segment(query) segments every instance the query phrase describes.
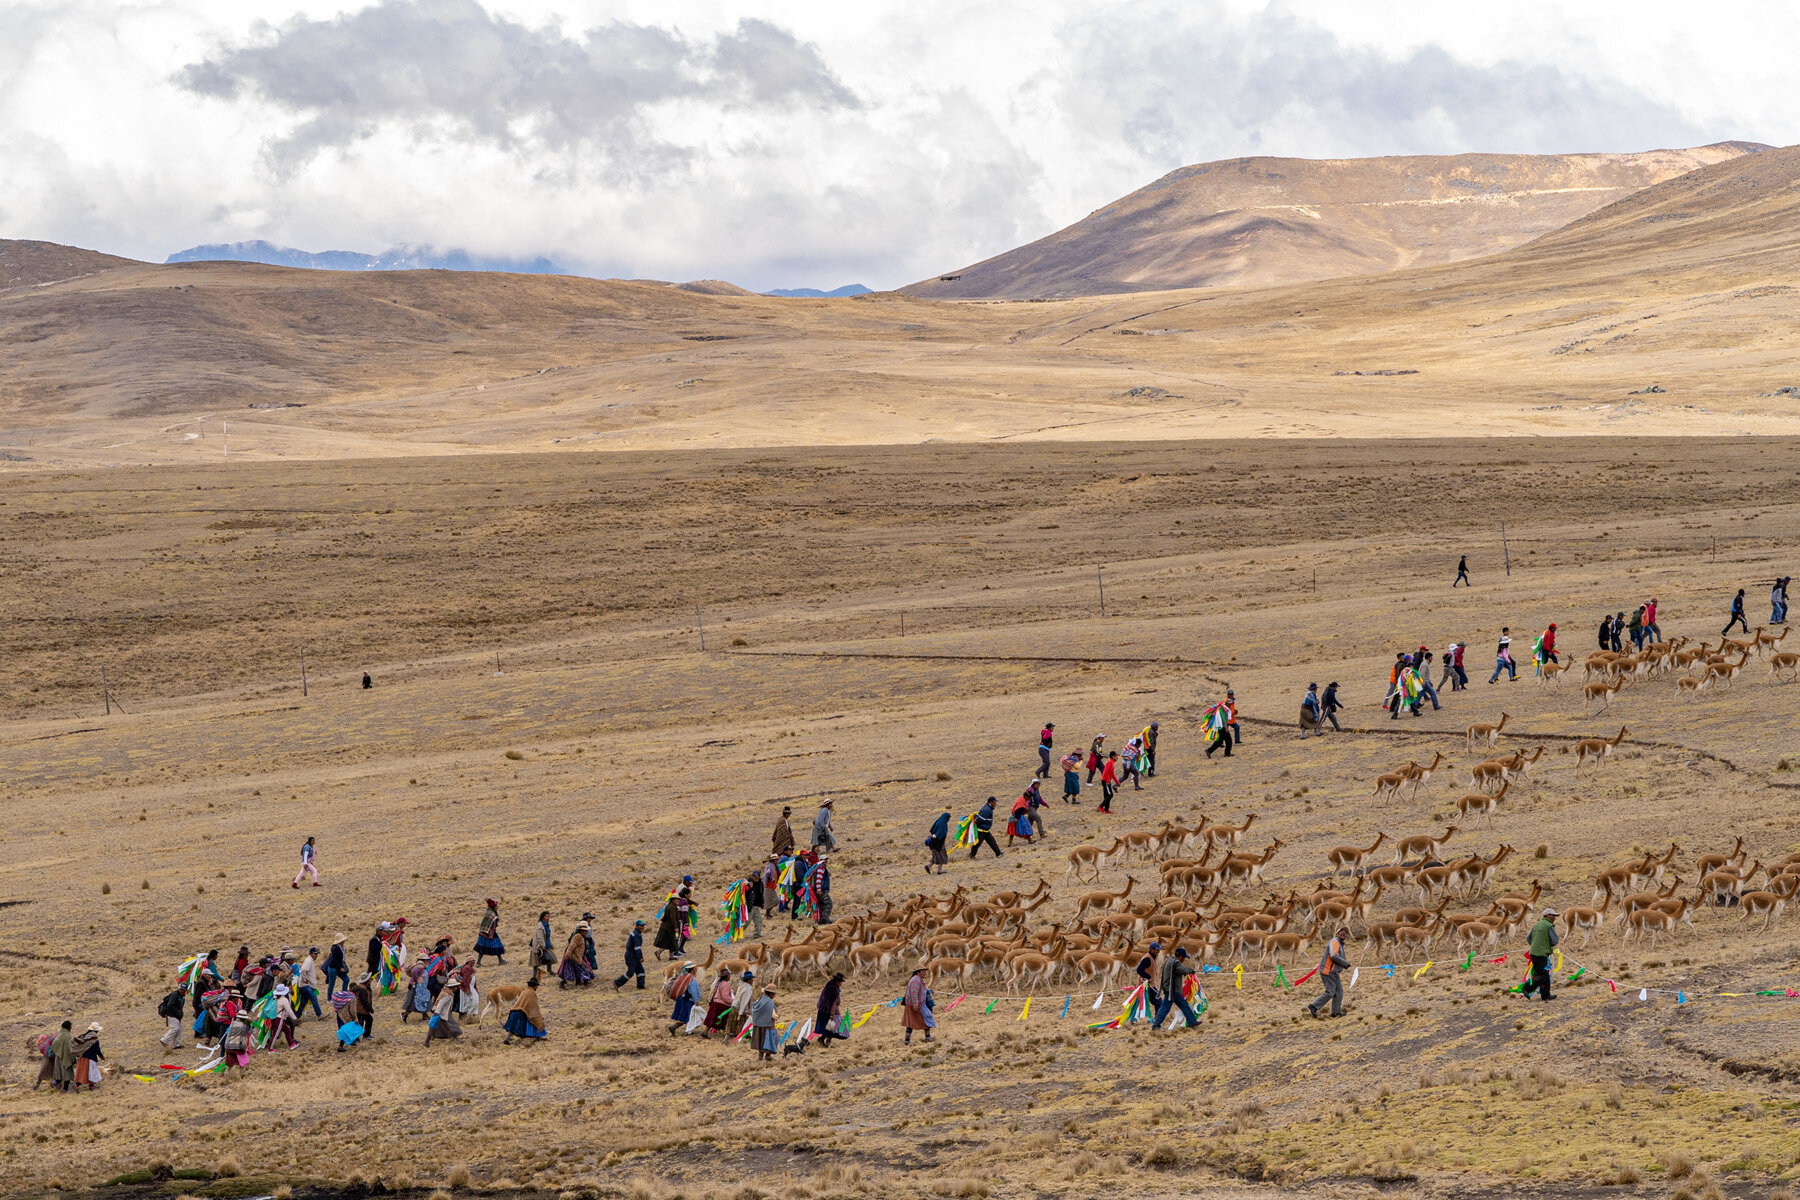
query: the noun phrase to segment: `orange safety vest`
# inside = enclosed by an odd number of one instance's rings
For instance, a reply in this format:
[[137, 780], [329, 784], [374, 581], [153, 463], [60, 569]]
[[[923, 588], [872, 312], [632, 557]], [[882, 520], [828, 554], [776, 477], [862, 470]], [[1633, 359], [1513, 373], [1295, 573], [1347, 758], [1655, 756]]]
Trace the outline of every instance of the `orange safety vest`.
[[1337, 966], [1333, 959], [1341, 953], [1341, 942], [1335, 937], [1330, 940], [1327, 951], [1320, 969], [1320, 973], [1327, 976], [1336, 973]]

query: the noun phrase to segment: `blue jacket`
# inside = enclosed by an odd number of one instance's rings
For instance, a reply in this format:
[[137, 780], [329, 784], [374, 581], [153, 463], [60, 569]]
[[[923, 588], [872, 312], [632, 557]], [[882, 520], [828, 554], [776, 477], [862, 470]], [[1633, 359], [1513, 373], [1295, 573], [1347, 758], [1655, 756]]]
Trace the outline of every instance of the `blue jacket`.
[[975, 815], [974, 825], [976, 830], [983, 833], [990, 832], [993, 824], [994, 810], [991, 802], [984, 805]]
[[940, 848], [944, 845], [949, 832], [950, 822], [950, 814], [946, 812], [940, 815], [932, 825], [927, 841], [928, 845], [935, 845]]

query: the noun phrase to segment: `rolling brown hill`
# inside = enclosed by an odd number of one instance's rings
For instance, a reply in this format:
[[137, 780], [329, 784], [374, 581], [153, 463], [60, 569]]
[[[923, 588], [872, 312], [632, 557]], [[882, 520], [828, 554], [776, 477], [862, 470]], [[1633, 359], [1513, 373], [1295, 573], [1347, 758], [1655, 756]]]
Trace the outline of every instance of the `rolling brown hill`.
[[124, 266], [138, 265], [132, 260], [56, 243], [25, 240], [0, 240], [0, 290], [22, 287], [38, 286]]
[[840, 302], [701, 294], [666, 285], [562, 277], [433, 272], [334, 273], [232, 263], [128, 264], [0, 296], [0, 464], [46, 466], [222, 458], [226, 418], [232, 458], [341, 457], [545, 450], [1270, 436], [1425, 436], [1607, 431], [1624, 422], [1671, 433], [1800, 433], [1800, 412], [1781, 388], [1800, 386], [1794, 276], [1800, 267], [1800, 147], [1727, 159], [1635, 194], [1522, 248], [1468, 262], [1266, 289], [1199, 289], [1024, 304], [952, 304], [888, 292]]
[[1450, 262], [1501, 252], [1546, 234], [1627, 195], [1689, 171], [1766, 148], [1754, 143], [1727, 142], [1690, 149], [1625, 154], [1412, 156], [1338, 160], [1248, 158], [1186, 166], [1038, 241], [904, 289], [912, 294], [935, 298], [1036, 299], [1199, 287], [1256, 286], [1360, 275]]

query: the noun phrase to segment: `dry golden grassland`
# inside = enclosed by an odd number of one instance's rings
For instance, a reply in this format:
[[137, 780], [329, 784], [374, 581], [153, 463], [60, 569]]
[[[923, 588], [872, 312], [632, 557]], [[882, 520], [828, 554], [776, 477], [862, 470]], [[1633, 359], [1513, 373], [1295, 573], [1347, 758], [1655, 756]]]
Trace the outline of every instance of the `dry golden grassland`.
[[[1549, 620], [1580, 653], [1600, 615], [1658, 597], [1665, 632], [1715, 640], [1732, 589], [1749, 587], [1752, 621], [1766, 616], [1767, 579], [1793, 570], [1795, 444], [1785, 441], [1591, 438], [886, 448], [229, 464], [0, 477], [6, 834], [0, 864], [0, 1021], [14, 1051], [0, 1096], [6, 1192], [89, 1187], [158, 1162], [215, 1176], [123, 1185], [110, 1194], [270, 1194], [380, 1179], [389, 1187], [645, 1196], [1066, 1196], [1308, 1190], [1334, 1196], [1525, 1189], [1568, 1194], [1768, 1194], [1800, 1163], [1800, 1071], [1783, 1002], [1715, 996], [1800, 982], [1792, 910], [1763, 935], [1719, 909], [1651, 948], [1605, 935], [1564, 948], [1589, 974], [1548, 1007], [1506, 995], [1520, 960], [1460, 972], [1447, 945], [1416, 982], [1356, 942], [1360, 979], [1343, 1022], [1300, 1020], [1309, 993], [1213, 974], [1201, 1029], [1086, 1033], [1084, 1004], [964, 1001], [931, 1046], [901, 1047], [897, 1014], [884, 1008], [845, 1044], [759, 1067], [746, 1049], [669, 1036], [661, 996], [608, 988], [625, 931], [686, 871], [710, 898], [761, 855], [782, 802], [808, 821], [820, 795], [838, 798], [838, 915], [962, 884], [976, 896], [1051, 881], [1045, 920], [1073, 914], [1065, 851], [1121, 831], [1259, 815], [1249, 843], [1286, 842], [1253, 901], [1322, 879], [1329, 846], [1442, 828], [1468, 781], [1463, 726], [1512, 714], [1499, 750], [1549, 748], [1492, 822], [1460, 831], [1452, 849], [1515, 848], [1495, 887], [1585, 905], [1596, 870], [1677, 840], [1676, 875], [1741, 834], [1764, 862], [1800, 846], [1793, 686], [1756, 661], [1730, 688], [1684, 698], [1666, 677], [1630, 685], [1603, 715], [1584, 716], [1578, 682], [1486, 684], [1494, 635], [1510, 624], [1521, 654]], [[407, 915], [415, 947], [448, 933], [469, 946], [486, 895], [499, 899], [514, 959], [479, 980], [517, 983], [531, 914], [548, 907], [559, 942], [584, 910], [596, 914], [604, 981], [585, 991], [546, 990], [547, 1044], [503, 1047], [493, 1022], [431, 1048], [386, 999], [371, 1044], [334, 1055], [325, 1025], [303, 1024], [299, 1050], [258, 1056], [243, 1075], [181, 1084], [130, 1079], [164, 1061], [154, 1009], [175, 963], [197, 949], [365, 942], [376, 920]], [[1015, 795], [1035, 766], [1036, 729], [1052, 719], [1063, 747], [1155, 720], [1163, 723], [1162, 773], [1102, 815], [1053, 803], [1048, 841], [924, 879], [921, 840], [933, 815]], [[33, 1091], [25, 1041], [65, 1017], [102, 1021], [113, 1076], [92, 1096]], [[1394, 650], [1466, 639], [1472, 688], [1399, 723], [1376, 709]], [[1303, 743], [1292, 725], [1306, 683], [1342, 682], [1351, 733]], [[1239, 695], [1248, 740], [1228, 762], [1202, 756], [1196, 721], [1229, 682]], [[1456, 765], [1416, 796], [1371, 799], [1373, 776], [1440, 750]], [[1631, 728], [1614, 760], [1576, 779], [1568, 738]], [[299, 841], [317, 834], [324, 888], [290, 889]], [[899, 974], [847, 984], [853, 1014], [898, 994]], [[783, 980], [783, 1016], [810, 1013], [819, 979]], [[1110, 865], [1101, 886], [1154, 881], [1154, 865]], [[1682, 988], [1693, 1002], [1635, 1001], [1644, 985]], [[102, 714], [101, 666], [125, 711]], [[1463, 552], [1477, 587], [1449, 589]]]

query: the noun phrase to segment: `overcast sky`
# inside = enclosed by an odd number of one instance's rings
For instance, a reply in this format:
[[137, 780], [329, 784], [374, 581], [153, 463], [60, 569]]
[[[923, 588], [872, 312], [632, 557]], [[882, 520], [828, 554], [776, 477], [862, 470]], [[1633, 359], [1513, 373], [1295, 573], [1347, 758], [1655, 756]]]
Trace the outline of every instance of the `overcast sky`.
[[1786, 2], [1570, 4], [1565, 0], [1271, 4], [1213, 0], [1108, 5], [1047, 0], [860, 0], [849, 2], [394, 0], [297, 3], [293, 0], [0, 0], [0, 236], [50, 239], [153, 260], [196, 243], [260, 238], [301, 248], [376, 251], [407, 242], [513, 258], [544, 256], [587, 273], [673, 279], [720, 277], [752, 287], [896, 285], [976, 260], [1051, 231], [1185, 163], [1255, 154], [1336, 157], [1397, 153], [1625, 151], [1732, 139], [1800, 143], [1790, 72], [1800, 52], [1800, 7]]

